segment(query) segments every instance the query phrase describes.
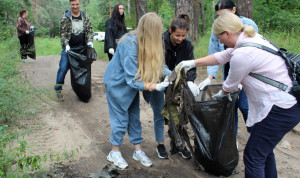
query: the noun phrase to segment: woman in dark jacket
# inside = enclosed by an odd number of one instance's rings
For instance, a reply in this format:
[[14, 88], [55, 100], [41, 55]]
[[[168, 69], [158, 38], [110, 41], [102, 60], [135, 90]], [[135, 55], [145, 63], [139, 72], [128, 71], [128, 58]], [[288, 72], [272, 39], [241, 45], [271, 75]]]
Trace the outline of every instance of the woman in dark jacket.
[[116, 50], [117, 44], [116, 40], [121, 38], [127, 31], [125, 23], [124, 7], [123, 4], [116, 4], [113, 9], [112, 14], [112, 15], [106, 22], [105, 27], [106, 25], [105, 37], [104, 52], [108, 54], [109, 60], [109, 62], [112, 58]]
[[21, 59], [24, 60], [21, 62], [27, 62], [27, 55], [32, 58], [35, 59], [35, 50], [33, 38], [33, 34], [34, 33], [30, 34], [30, 24], [27, 19], [26, 19], [28, 15], [28, 11], [25, 9], [24, 9], [20, 11], [20, 17], [18, 18], [16, 26], [18, 34], [18, 39], [19, 37], [21, 47], [20, 50]]

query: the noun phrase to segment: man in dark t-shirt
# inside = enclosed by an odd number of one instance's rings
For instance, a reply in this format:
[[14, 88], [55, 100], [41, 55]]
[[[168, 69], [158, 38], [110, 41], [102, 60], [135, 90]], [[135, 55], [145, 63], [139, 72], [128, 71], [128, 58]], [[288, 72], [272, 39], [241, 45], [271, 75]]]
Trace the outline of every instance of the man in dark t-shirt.
[[61, 92], [65, 77], [66, 74], [70, 68], [67, 52], [71, 49], [69, 48], [74, 48], [87, 45], [93, 48], [93, 35], [92, 26], [89, 18], [85, 16], [85, 14], [79, 10], [81, 6], [80, 0], [70, 0], [69, 4], [72, 10], [67, 10], [62, 18], [60, 22], [60, 31], [62, 51], [60, 60], [59, 67], [57, 74], [56, 83], [54, 87], [57, 97], [61, 101], [63, 101], [63, 96]]

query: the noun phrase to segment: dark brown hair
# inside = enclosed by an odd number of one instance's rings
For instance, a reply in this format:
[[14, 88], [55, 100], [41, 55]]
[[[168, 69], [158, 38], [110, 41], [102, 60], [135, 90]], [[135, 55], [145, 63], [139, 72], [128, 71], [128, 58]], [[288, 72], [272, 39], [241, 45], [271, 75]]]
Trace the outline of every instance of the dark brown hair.
[[183, 29], [189, 31], [190, 27], [190, 22], [189, 18], [187, 14], [182, 14], [184, 13], [180, 14], [176, 17], [171, 20], [170, 25], [171, 32], [175, 32], [177, 28], [178, 29]]
[[[227, 9], [232, 10], [234, 9], [232, 8], [237, 6], [235, 5], [233, 1], [229, 0], [220, 0], [216, 3], [215, 7], [215, 11], [220, 11], [218, 10]], [[239, 14], [237, 10], [237, 7], [236, 9], [235, 15], [236, 14], [238, 17], [239, 15]]]
[[20, 14], [20, 16], [21, 18], [26, 11], [27, 13], [27, 10], [26, 9], [22, 9], [19, 14]]
[[125, 15], [123, 14], [125, 14], [124, 12], [121, 16], [119, 10], [119, 6], [121, 5], [125, 6], [123, 4], [119, 3], [115, 5], [112, 12], [112, 19], [114, 20], [115, 24], [118, 29], [126, 29], [125, 19]]

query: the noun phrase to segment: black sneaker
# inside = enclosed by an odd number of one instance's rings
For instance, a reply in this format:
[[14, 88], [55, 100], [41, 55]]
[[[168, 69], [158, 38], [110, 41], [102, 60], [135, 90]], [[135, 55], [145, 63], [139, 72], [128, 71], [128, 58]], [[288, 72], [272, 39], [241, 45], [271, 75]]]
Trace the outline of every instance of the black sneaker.
[[192, 158], [192, 155], [190, 151], [185, 147], [183, 150], [178, 152], [180, 154], [181, 154], [183, 158], [188, 159]]
[[156, 149], [156, 151], [158, 155], [158, 157], [164, 159], [168, 159], [168, 154], [164, 145], [165, 144], [159, 144]]
[[57, 90], [56, 93], [57, 98], [59, 101], [63, 101], [63, 96], [61, 92], [61, 90]]

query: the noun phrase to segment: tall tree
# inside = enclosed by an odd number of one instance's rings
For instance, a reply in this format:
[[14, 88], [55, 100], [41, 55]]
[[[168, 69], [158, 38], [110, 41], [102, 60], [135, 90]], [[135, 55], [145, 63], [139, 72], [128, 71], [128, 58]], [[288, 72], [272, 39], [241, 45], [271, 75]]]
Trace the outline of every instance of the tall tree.
[[137, 23], [141, 17], [145, 14], [147, 13], [147, 0], [135, 0], [136, 13]]
[[184, 13], [188, 15], [190, 19], [191, 23], [190, 30], [188, 34], [188, 38], [194, 43], [197, 43], [199, 38], [199, 0], [176, 0], [175, 9], [175, 14], [176, 16], [180, 14], [180, 13]]
[[206, 28], [207, 30], [205, 16], [204, 0], [201, 0], [200, 5], [200, 10], [202, 25], [202, 34], [205, 35], [206, 33]]
[[237, 6], [239, 14], [242, 16], [252, 19], [253, 11], [253, 0], [237, 0]]

